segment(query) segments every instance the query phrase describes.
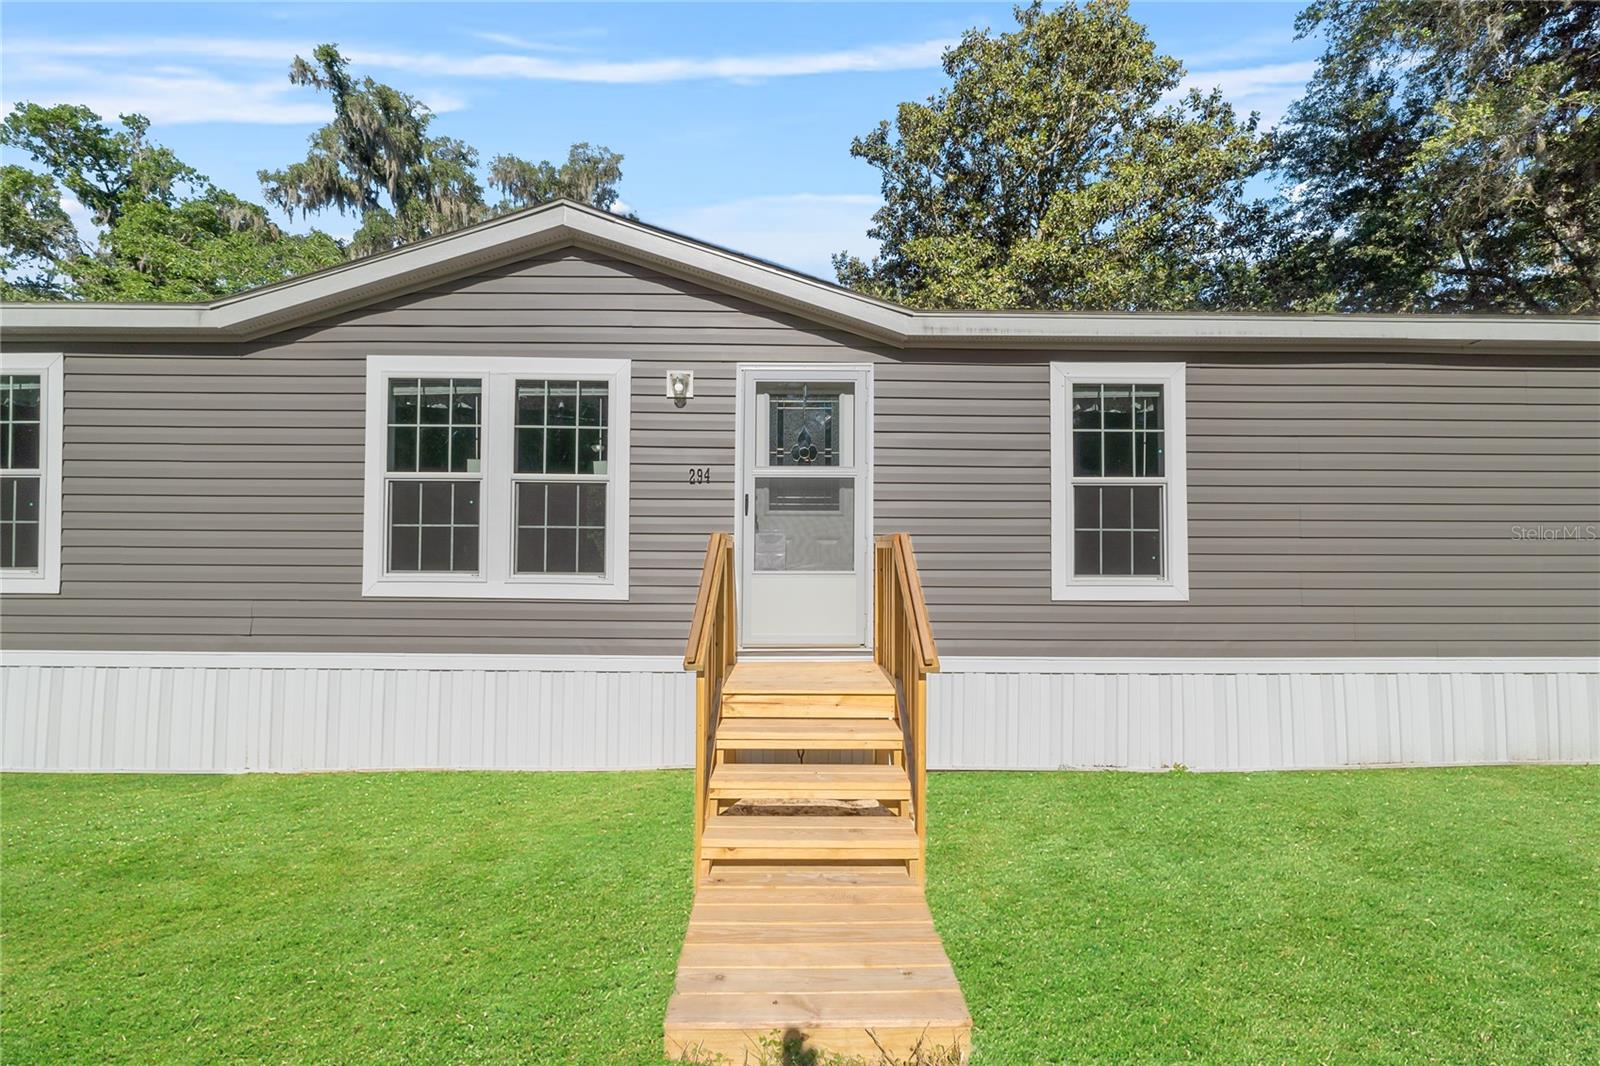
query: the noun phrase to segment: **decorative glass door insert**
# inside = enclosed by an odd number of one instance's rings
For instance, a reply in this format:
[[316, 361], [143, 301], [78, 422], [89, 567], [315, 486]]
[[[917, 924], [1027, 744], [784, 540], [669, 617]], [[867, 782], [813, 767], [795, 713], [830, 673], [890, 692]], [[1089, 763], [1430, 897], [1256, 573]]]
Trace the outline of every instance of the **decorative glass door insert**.
[[865, 421], [865, 371], [819, 368], [826, 377], [772, 376], [758, 368], [744, 368], [741, 383], [741, 429], [750, 445], [743, 450], [747, 469], [742, 471], [741, 518], [745, 579], [743, 642], [755, 647], [853, 646], [865, 643], [864, 599], [867, 565], [867, 517], [862, 510], [867, 476], [860, 437]]

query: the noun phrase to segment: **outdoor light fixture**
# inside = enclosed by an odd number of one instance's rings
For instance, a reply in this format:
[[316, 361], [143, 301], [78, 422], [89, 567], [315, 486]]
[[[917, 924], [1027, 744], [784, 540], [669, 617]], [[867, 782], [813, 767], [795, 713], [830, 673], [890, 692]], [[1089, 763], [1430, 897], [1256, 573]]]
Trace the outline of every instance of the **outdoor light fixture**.
[[687, 400], [694, 397], [694, 375], [692, 371], [674, 370], [667, 373], [667, 397], [673, 400], [676, 406], [681, 407], [685, 406]]

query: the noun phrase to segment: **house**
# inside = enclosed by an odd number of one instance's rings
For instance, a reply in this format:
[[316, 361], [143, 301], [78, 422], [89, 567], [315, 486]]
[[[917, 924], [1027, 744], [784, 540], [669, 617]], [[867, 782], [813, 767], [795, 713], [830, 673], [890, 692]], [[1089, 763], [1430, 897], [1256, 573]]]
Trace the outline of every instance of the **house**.
[[890, 305], [713, 246], [569, 203], [556, 203], [207, 305], [22, 304], [4, 307], [0, 767], [33, 770], [288, 770], [375, 767], [623, 768], [692, 764], [696, 691], [681, 658], [710, 533], [726, 533], [740, 658], [864, 656], [875, 639], [874, 533], [909, 533], [943, 667], [928, 679], [927, 761], [934, 767], [1268, 768], [1600, 759], [1600, 318], [921, 312]]

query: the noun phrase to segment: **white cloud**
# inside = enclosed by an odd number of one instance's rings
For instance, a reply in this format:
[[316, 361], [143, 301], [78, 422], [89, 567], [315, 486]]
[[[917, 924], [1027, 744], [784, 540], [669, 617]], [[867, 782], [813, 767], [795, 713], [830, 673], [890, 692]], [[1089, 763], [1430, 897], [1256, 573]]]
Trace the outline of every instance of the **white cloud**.
[[472, 31], [468, 35], [474, 38], [489, 43], [524, 51], [563, 52], [573, 52], [578, 50], [577, 46], [540, 40], [532, 40], [511, 34], [487, 31]]
[[[139, 113], [162, 125], [210, 122], [249, 124], [320, 124], [330, 118], [327, 99], [305, 88], [291, 85], [284, 74], [222, 75], [192, 66], [165, 63], [148, 65], [50, 60], [40, 63], [30, 60], [9, 65], [7, 72], [7, 110], [15, 100], [80, 103], [108, 118], [119, 114]], [[466, 103], [460, 95], [441, 90], [429, 90], [419, 95], [437, 113], [462, 109]]]
[[[835, 73], [905, 70], [934, 67], [954, 39], [943, 38], [906, 43], [873, 45], [829, 51], [700, 57], [668, 57], [627, 60], [586, 60], [500, 53], [464, 55], [344, 46], [345, 55], [358, 66], [464, 78], [512, 78], [592, 83], [637, 84], [695, 80], [754, 80]], [[9, 42], [8, 53], [34, 59], [155, 57], [168, 62], [176, 57], [271, 62], [286, 68], [291, 56], [310, 52], [304, 42], [202, 37], [129, 37], [92, 40], [30, 39]]]
[[324, 122], [328, 117], [327, 103], [279, 79], [231, 80], [198, 71], [127, 73], [81, 67], [72, 78], [59, 71], [50, 79], [18, 79], [8, 86], [8, 101], [4, 106], [9, 110], [12, 100], [33, 100], [46, 103], [67, 102], [82, 104], [107, 117], [129, 113], [143, 114], [158, 124], [213, 122], [260, 124], [304, 124]]
[[94, 221], [92, 214], [85, 206], [69, 193], [63, 192], [59, 198], [60, 206], [67, 214], [81, 241], [93, 247], [97, 240], [98, 228]]
[[18, 57], [107, 58], [150, 56], [246, 60], [279, 63], [286, 68], [294, 54], [309, 55], [312, 45], [307, 40], [298, 41], [199, 36], [128, 37], [92, 39], [35, 38], [14, 39], [7, 43], [7, 51]]
[[873, 213], [882, 203], [876, 195], [802, 193], [751, 197], [694, 207], [660, 215], [646, 214], [645, 221], [828, 280], [834, 279], [830, 256], [845, 250], [867, 258], [876, 252], [875, 243], [865, 236]]
[[1190, 70], [1199, 67], [1218, 67], [1243, 61], [1264, 61], [1283, 54], [1285, 50], [1299, 47], [1292, 26], [1266, 30], [1236, 38], [1222, 45], [1176, 54]]
[[1307, 83], [1318, 67], [1315, 60], [1263, 64], [1246, 67], [1195, 72], [1187, 76], [1180, 87], [1181, 92], [1195, 87], [1205, 92], [1219, 86], [1225, 96], [1239, 111], [1260, 111], [1263, 128], [1269, 128], [1282, 118], [1290, 103], [1302, 95]]
[[353, 48], [352, 57], [375, 66], [465, 77], [497, 77], [613, 84], [637, 84], [695, 80], [755, 80], [836, 73], [902, 70], [935, 66], [952, 40], [937, 39], [903, 44], [876, 45], [833, 51], [711, 57], [670, 57], [621, 61], [554, 59], [534, 56], [498, 55], [455, 57], [432, 54], [367, 52]]

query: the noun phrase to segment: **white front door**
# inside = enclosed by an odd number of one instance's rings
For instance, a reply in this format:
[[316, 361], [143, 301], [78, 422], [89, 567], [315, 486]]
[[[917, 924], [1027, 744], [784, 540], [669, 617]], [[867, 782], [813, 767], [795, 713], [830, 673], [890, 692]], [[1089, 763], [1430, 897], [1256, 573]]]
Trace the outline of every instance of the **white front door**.
[[866, 366], [821, 365], [801, 367], [740, 367], [738, 387], [739, 452], [738, 537], [741, 594], [738, 614], [741, 646], [752, 649], [861, 648], [867, 646], [871, 569], [871, 368]]

